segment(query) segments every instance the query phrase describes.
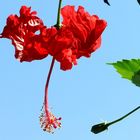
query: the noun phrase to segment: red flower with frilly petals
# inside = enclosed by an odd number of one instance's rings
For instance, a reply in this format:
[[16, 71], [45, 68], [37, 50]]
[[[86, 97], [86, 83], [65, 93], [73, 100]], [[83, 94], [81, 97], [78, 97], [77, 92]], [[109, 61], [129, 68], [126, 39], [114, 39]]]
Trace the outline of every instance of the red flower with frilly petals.
[[66, 6], [62, 8], [61, 13], [63, 17], [63, 21], [62, 23], [64, 27], [69, 29], [72, 33], [74, 37], [77, 42], [75, 49], [76, 48], [77, 48], [76, 57], [79, 58], [82, 56], [89, 57], [90, 57], [91, 53], [93, 52], [100, 47], [101, 43], [101, 35], [105, 28], [107, 24], [105, 20], [103, 20], [99, 19], [96, 15], [91, 15], [87, 12], [85, 12], [84, 8], [81, 6], [79, 6], [77, 11], [74, 10], [75, 7], [73, 6]]
[[[46, 45], [42, 43], [42, 36], [41, 36], [43, 28], [45, 28], [41, 19], [36, 16], [35, 17], [36, 13], [35, 11], [31, 12], [31, 8], [30, 7], [22, 6], [20, 10], [20, 14], [19, 18], [17, 15], [10, 15], [7, 19], [7, 25], [5, 26], [3, 31], [1, 35], [2, 38], [8, 38], [12, 40], [12, 43], [15, 47], [15, 57], [22, 62], [23, 61], [30, 61], [38, 59], [42, 59], [48, 55], [48, 51], [47, 50], [43, 45]], [[38, 34], [36, 34], [37, 31], [41, 32]]]
[[28, 61], [37, 60], [45, 58], [48, 54], [53, 57], [52, 61], [48, 75], [45, 88], [45, 94], [43, 107], [42, 112], [40, 118], [40, 124], [44, 131], [51, 132], [55, 129], [61, 127], [61, 122], [60, 124], [61, 117], [59, 118], [55, 117], [50, 111], [48, 104], [48, 92], [49, 82], [51, 74], [54, 64], [55, 60], [59, 61], [61, 70], [68, 70], [72, 69], [72, 66], [77, 64], [77, 61], [81, 56], [90, 57], [91, 53], [101, 46], [101, 35], [105, 28], [107, 24], [104, 20], [100, 20], [96, 15], [89, 15], [89, 13], [85, 12], [83, 7], [79, 6], [77, 11], [74, 10], [74, 6], [65, 6], [61, 11], [63, 18], [62, 26], [59, 28], [59, 24], [56, 25], [58, 28], [55, 27], [47, 28], [44, 25], [41, 19], [37, 17], [35, 11], [31, 12], [31, 7], [22, 6], [20, 10], [20, 16], [14, 15], [10, 15], [7, 19], [7, 24], [4, 29], [0, 37], [5, 38], [11, 39], [13, 44], [15, 48], [15, 57], [20, 60], [20, 62], [24, 61]]
[[[89, 15], [89, 13], [84, 11], [84, 8], [80, 6], [77, 11], [74, 10], [74, 6], [66, 6], [61, 9], [61, 11], [63, 18], [62, 26], [58, 31], [55, 27], [47, 28], [43, 25], [42, 20], [36, 16], [36, 11], [31, 12], [31, 7], [22, 6], [20, 10], [20, 18], [16, 15], [10, 15], [7, 20], [7, 24], [4, 29], [1, 37], [11, 39], [12, 43], [15, 47], [15, 57], [21, 61], [29, 61], [41, 59], [45, 58], [49, 54], [53, 56], [56, 60], [60, 62], [60, 68], [63, 70], [68, 70], [72, 68], [72, 66], [77, 64], [77, 59], [81, 57], [81, 56], [90, 57], [91, 53], [95, 51], [96, 49], [100, 47], [101, 43], [101, 35], [106, 26], [106, 22], [104, 20], [100, 20], [96, 15]], [[39, 30], [39, 34], [35, 33]]]

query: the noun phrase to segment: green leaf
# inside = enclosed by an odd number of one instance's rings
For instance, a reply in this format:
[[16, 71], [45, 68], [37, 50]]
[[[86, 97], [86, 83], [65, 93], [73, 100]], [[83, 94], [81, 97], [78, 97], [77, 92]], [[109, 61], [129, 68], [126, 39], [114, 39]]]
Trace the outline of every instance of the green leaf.
[[136, 74], [132, 77], [132, 81], [135, 85], [140, 87], [140, 71], [136, 72], [138, 73], [134, 73]]
[[108, 63], [109, 65], [113, 65], [114, 67], [117, 71], [122, 77], [123, 78], [127, 79], [134, 83], [136, 86], [140, 86], [140, 59], [133, 59], [129, 60], [126, 60], [118, 61], [115, 63]]

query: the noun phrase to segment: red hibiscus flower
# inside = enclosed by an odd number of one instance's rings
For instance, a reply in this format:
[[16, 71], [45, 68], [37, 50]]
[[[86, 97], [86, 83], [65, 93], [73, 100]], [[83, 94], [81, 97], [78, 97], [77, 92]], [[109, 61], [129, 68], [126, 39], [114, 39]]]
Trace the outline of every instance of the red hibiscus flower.
[[4, 29], [0, 37], [5, 38], [11, 39], [13, 44], [15, 48], [15, 56], [20, 62], [24, 61], [28, 61], [37, 60], [45, 58], [48, 54], [53, 57], [52, 61], [48, 75], [45, 88], [45, 94], [43, 108], [43, 112], [40, 117], [41, 126], [43, 130], [49, 132], [53, 132], [53, 129], [61, 126], [60, 122], [61, 118], [56, 118], [50, 111], [48, 105], [48, 92], [49, 82], [51, 74], [55, 60], [59, 61], [61, 70], [71, 70], [72, 66], [77, 64], [77, 61], [81, 56], [90, 57], [91, 53], [101, 46], [101, 35], [105, 28], [107, 24], [104, 20], [99, 19], [96, 15], [90, 15], [89, 13], [85, 12], [83, 7], [79, 6], [77, 11], [74, 10], [74, 6], [66, 6], [60, 10], [63, 16], [63, 20], [61, 28], [52, 27], [50, 28], [46, 28], [43, 23], [41, 19], [37, 17], [35, 11], [31, 12], [31, 7], [22, 6], [20, 10], [20, 16], [14, 15], [10, 15], [7, 19], [7, 24]]
[[46, 34], [44, 31], [44, 40], [48, 46], [48, 50], [49, 54], [53, 56], [53, 60], [50, 69], [46, 85], [44, 107], [43, 113], [41, 114], [40, 119], [41, 127], [42, 127], [44, 131], [53, 132], [53, 128], [61, 127], [61, 123], [58, 121], [62, 119], [60, 118], [56, 118], [48, 109], [48, 97], [47, 99], [48, 91], [48, 82], [52, 71], [53, 65], [55, 60], [59, 61], [61, 66], [59, 67], [63, 70], [68, 70], [72, 68], [73, 64], [75, 65], [77, 64], [76, 59], [81, 58], [79, 57], [84, 56], [89, 57], [93, 51], [94, 52], [97, 48], [99, 48], [101, 44], [101, 35], [106, 26], [106, 22], [104, 20], [100, 20], [97, 16], [91, 16], [86, 12], [85, 12], [83, 7], [79, 7], [77, 12], [74, 11], [74, 6], [64, 6], [66, 7], [62, 8], [63, 23], [62, 27], [58, 30], [54, 27], [50, 28], [51, 29], [46, 29]]
[[81, 56], [90, 57], [91, 53], [95, 51], [96, 49], [100, 47], [101, 43], [101, 35], [105, 28], [107, 24], [105, 20], [102, 20], [98, 18], [99, 17], [95, 15], [91, 15], [87, 12], [86, 12], [82, 6], [79, 6], [77, 11], [74, 10], [75, 7], [73, 6], [66, 6], [61, 9], [61, 13], [63, 17], [63, 21], [62, 23], [64, 27], [69, 29], [72, 33], [74, 37], [77, 42], [76, 45], [78, 45], [74, 48], [77, 48], [76, 57], [79, 58], [80, 58]]
[[[7, 25], [5, 26], [3, 31], [1, 35], [2, 38], [8, 38], [12, 40], [12, 44], [14, 45], [15, 49], [15, 57], [22, 62], [23, 61], [31, 61], [37, 59], [42, 59], [48, 55], [48, 51], [47, 50], [43, 45], [46, 45], [40, 42], [42, 42], [42, 38], [41, 36], [43, 28], [45, 28], [41, 19], [36, 16], [35, 17], [36, 13], [35, 11], [31, 12], [31, 8], [30, 7], [22, 6], [20, 10], [20, 14], [19, 18], [17, 15], [10, 15], [7, 19]], [[41, 33], [38, 34], [36, 33], [37, 31]]]

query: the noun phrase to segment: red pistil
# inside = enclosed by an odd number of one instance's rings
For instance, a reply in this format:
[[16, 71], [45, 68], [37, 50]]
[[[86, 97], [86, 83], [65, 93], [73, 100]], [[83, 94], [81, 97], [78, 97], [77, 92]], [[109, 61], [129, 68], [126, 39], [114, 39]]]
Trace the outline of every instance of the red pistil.
[[53, 133], [53, 129], [55, 129], [61, 127], [61, 123], [59, 122], [61, 119], [62, 118], [57, 118], [49, 111], [48, 102], [48, 89], [50, 78], [54, 64], [55, 60], [55, 58], [53, 58], [52, 61], [48, 75], [46, 84], [45, 89], [45, 94], [44, 101], [43, 110], [42, 108], [43, 113], [41, 113], [40, 118], [41, 129], [42, 128], [44, 129], [42, 130], [49, 132], [49, 133]]

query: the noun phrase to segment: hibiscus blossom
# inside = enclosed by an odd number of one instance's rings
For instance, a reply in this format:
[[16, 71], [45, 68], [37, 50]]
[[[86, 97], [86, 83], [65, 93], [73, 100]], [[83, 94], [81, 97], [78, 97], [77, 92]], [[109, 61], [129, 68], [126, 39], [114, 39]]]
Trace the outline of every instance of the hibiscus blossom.
[[53, 132], [53, 129], [61, 127], [61, 123], [60, 122], [61, 118], [56, 118], [50, 111], [48, 104], [48, 91], [49, 83], [51, 75], [55, 60], [60, 61], [60, 68], [65, 71], [72, 69], [72, 66], [77, 64], [77, 59], [83, 56], [90, 57], [91, 53], [101, 46], [101, 35], [105, 28], [107, 24], [104, 20], [99, 19], [96, 15], [91, 15], [87, 12], [85, 12], [84, 8], [80, 5], [77, 11], [74, 10], [74, 6], [65, 6], [61, 11], [63, 17], [62, 26], [60, 26], [60, 13], [61, 1], [59, 3], [57, 23], [54, 27], [48, 28], [45, 26], [40, 18], [36, 16], [36, 11], [31, 12], [31, 7], [22, 6], [20, 10], [20, 16], [14, 15], [10, 15], [7, 19], [7, 24], [4, 29], [0, 37], [5, 38], [11, 39], [13, 44], [15, 48], [15, 56], [20, 62], [25, 61], [39, 60], [44, 58], [49, 55], [53, 56], [45, 87], [45, 92], [43, 108], [42, 112], [40, 116], [40, 123], [43, 130], [49, 132]]

